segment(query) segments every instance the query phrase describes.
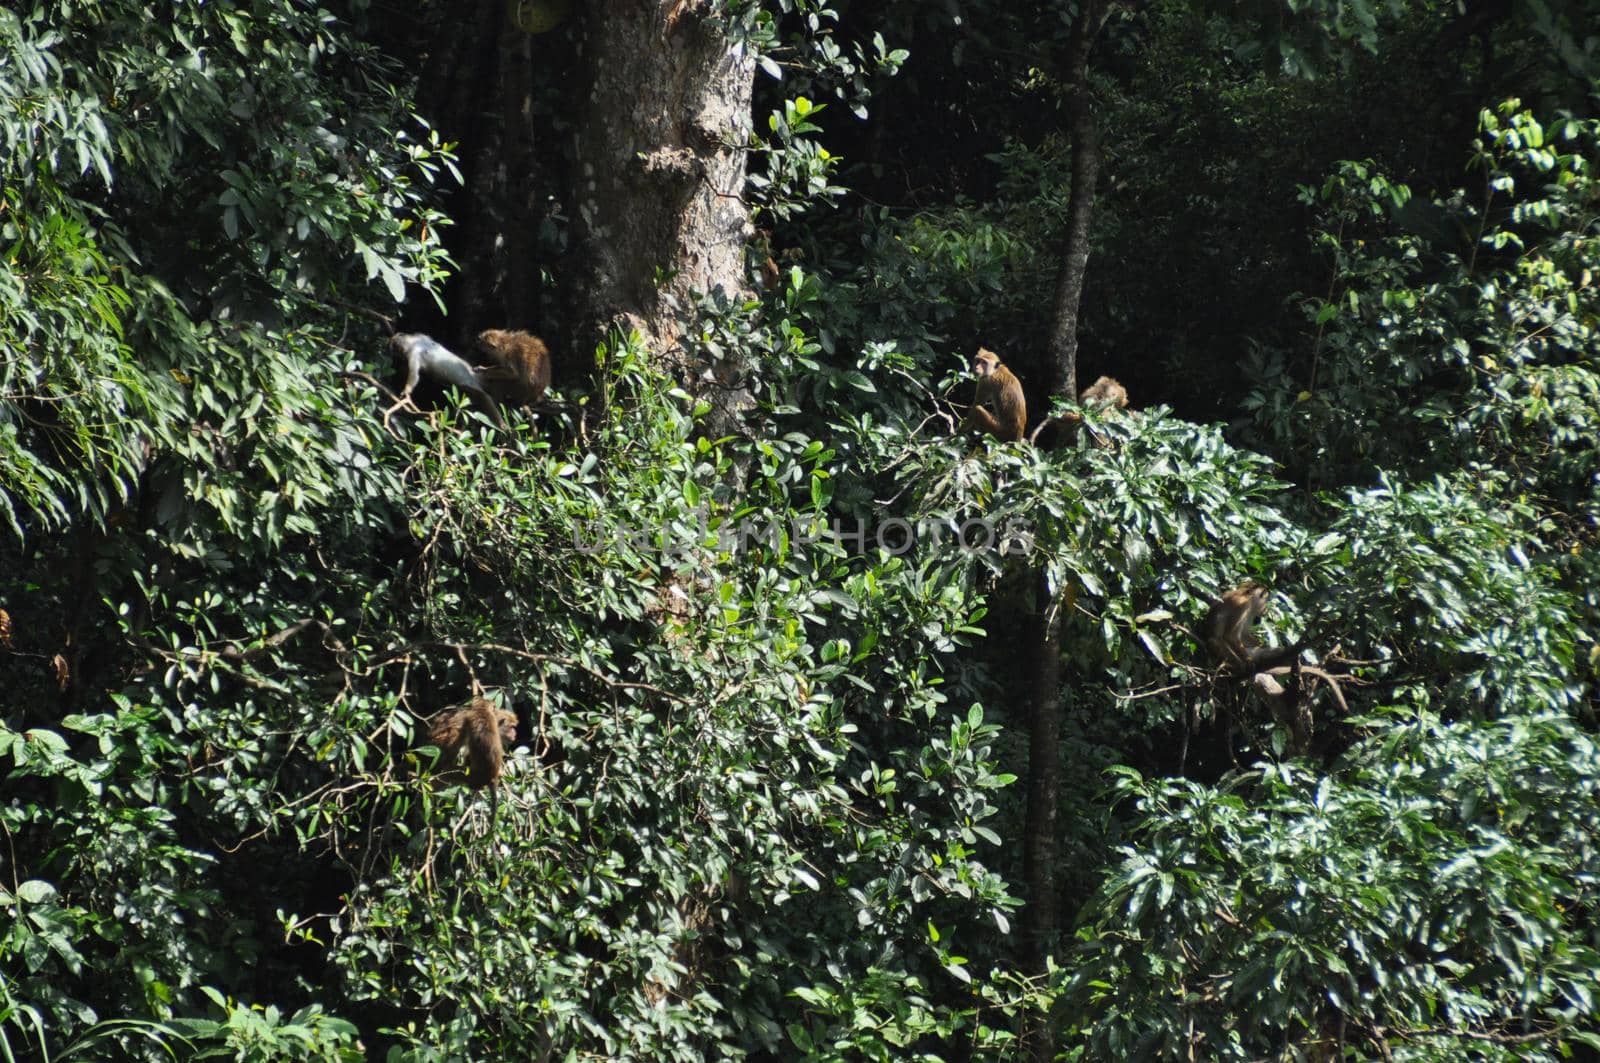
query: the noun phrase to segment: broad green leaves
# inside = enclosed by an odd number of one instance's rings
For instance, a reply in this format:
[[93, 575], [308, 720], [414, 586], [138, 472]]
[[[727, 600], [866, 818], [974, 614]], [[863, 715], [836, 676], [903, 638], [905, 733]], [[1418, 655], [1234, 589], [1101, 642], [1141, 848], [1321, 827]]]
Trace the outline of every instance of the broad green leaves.
[[[1087, 912], [1068, 992], [1077, 1012], [1092, 1016], [1084, 1032], [1099, 1052], [1136, 1043], [1153, 1056], [1175, 1055], [1198, 1043], [1212, 1059], [1253, 1058], [1267, 1041], [1310, 1047], [1329, 1036], [1326, 1024], [1334, 1014], [1363, 1016], [1344, 1039], [1363, 1053], [1381, 1052], [1377, 1028], [1433, 1058], [1476, 1054], [1473, 1027], [1506, 1024], [1547, 1035], [1536, 1051], [1583, 1042], [1588, 1030], [1600, 955], [1573, 931], [1590, 903], [1600, 837], [1586, 808], [1596, 797], [1600, 749], [1563, 717], [1540, 712], [1488, 724], [1457, 723], [1393, 712], [1362, 720], [1370, 735], [1321, 777], [1292, 769], [1252, 771], [1218, 790], [1124, 774], [1118, 790], [1137, 805], [1138, 833]], [[1173, 985], [1206, 986], [1167, 1009]]]
[[[0, 511], [13, 537], [44, 534], [76, 518], [103, 523], [130, 502], [139, 478], [170, 479], [175, 458], [193, 474], [187, 505], [231, 528], [267, 528], [270, 540], [303, 528], [305, 507], [325, 500], [332, 488], [305, 458], [340, 417], [308, 382], [308, 369], [334, 361], [320, 325], [330, 290], [376, 279], [398, 300], [406, 283], [433, 286], [446, 263], [439, 245], [424, 234], [440, 222], [419, 191], [450, 160], [430, 130], [420, 143], [401, 131], [408, 114], [390, 96], [305, 67], [305, 51], [348, 51], [346, 63], [377, 67], [371, 51], [329, 36], [317, 13], [289, 4], [247, 16], [200, 5], [172, 19], [149, 22], [135, 5], [113, 4], [82, 11], [70, 5], [40, 5], [26, 18], [0, 13], [0, 53], [10, 58], [0, 82], [0, 150], [6, 161], [0, 198]], [[297, 481], [257, 520], [243, 515], [260, 486], [235, 473], [254, 460], [270, 482]], [[293, 330], [269, 326], [287, 315], [297, 319]], [[363, 449], [347, 435], [335, 448]], [[168, 510], [165, 525], [191, 513]]]

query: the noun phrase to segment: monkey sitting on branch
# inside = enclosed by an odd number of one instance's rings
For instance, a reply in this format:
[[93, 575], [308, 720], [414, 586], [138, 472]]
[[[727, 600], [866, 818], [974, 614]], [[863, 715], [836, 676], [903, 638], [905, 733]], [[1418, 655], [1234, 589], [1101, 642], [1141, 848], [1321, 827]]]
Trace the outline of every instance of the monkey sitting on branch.
[[[1202, 639], [1212, 656], [1218, 661], [1223, 674], [1246, 678], [1290, 734], [1290, 751], [1298, 755], [1308, 751], [1313, 723], [1309, 708], [1300, 702], [1300, 677], [1308, 674], [1328, 686], [1343, 715], [1349, 711], [1337, 678], [1322, 669], [1302, 663], [1299, 657], [1308, 644], [1303, 641], [1289, 646], [1273, 647], [1261, 645], [1253, 630], [1255, 622], [1266, 612], [1270, 591], [1260, 583], [1248, 581], [1222, 594], [1210, 607], [1201, 626]], [[1294, 683], [1287, 689], [1276, 677], [1293, 676]]]
[[[1128, 406], [1129, 398], [1126, 388], [1112, 377], [1102, 375], [1079, 393], [1079, 402], [1082, 406], [1092, 402], [1114, 409], [1122, 409]], [[1037, 425], [1029, 437], [1030, 443], [1038, 444], [1041, 434], [1053, 426], [1062, 427], [1062, 440], [1071, 438], [1083, 421], [1082, 414], [1076, 411], [1068, 411], [1059, 415], [1047, 417]], [[1109, 447], [1112, 443], [1091, 429], [1090, 433], [1097, 446]]]
[[1265, 585], [1248, 581], [1222, 594], [1211, 606], [1202, 623], [1202, 636], [1207, 648], [1223, 667], [1230, 672], [1247, 676], [1289, 663], [1299, 657], [1303, 645], [1283, 647], [1263, 647], [1253, 631], [1254, 623], [1266, 612], [1270, 594]]
[[540, 338], [527, 332], [492, 329], [479, 332], [474, 346], [494, 364], [476, 367], [425, 334], [397, 334], [388, 341], [392, 354], [405, 362], [406, 382], [399, 399], [407, 401], [422, 374], [443, 385], [453, 385], [468, 393], [491, 417], [498, 428], [506, 428], [498, 404], [531, 405], [541, 401], [551, 381], [551, 358], [547, 347]]
[[1112, 377], [1102, 375], [1080, 393], [1080, 403], [1096, 402], [1109, 405], [1116, 408], [1126, 408], [1129, 403], [1128, 393], [1123, 385]]
[[[494, 784], [502, 774], [506, 746], [515, 741], [517, 717], [514, 713], [497, 707], [481, 695], [465, 703], [442, 710], [430, 723], [429, 740], [440, 749], [439, 764], [442, 770], [435, 778], [447, 783], [463, 782], [475, 789]], [[465, 759], [464, 772], [460, 766]]]
[[1023, 439], [1026, 421], [1026, 406], [1024, 394], [1017, 378], [1000, 360], [994, 352], [980, 347], [970, 365], [976, 381], [974, 401], [961, 425], [962, 429], [977, 429], [1003, 441], [1019, 441]]

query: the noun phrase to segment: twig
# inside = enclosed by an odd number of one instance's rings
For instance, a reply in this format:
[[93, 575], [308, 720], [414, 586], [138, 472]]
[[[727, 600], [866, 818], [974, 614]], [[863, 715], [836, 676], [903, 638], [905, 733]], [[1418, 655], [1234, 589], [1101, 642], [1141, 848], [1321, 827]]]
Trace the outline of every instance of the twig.
[[309, 302], [332, 309], [343, 310], [373, 319], [384, 325], [389, 335], [393, 335], [396, 330], [395, 321], [393, 317], [378, 312], [367, 307], [347, 302], [334, 296], [327, 296], [320, 298], [308, 298]]

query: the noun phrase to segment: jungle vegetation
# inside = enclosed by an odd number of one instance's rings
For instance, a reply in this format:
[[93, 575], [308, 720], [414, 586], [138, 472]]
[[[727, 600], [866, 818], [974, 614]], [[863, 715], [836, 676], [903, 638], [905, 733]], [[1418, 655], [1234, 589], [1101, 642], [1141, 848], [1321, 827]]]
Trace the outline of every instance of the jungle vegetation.
[[[1561, 1060], [1600, 1050], [1600, 746], [1596, 746], [1600, 556], [1600, 9], [1585, 0], [1034, 0], [649, 0], [633, 2], [23, 0], [0, 14], [0, 1060], [482, 1060]], [[553, 390], [497, 426], [460, 392], [424, 382], [405, 402], [387, 338], [421, 331], [466, 357], [485, 328], [532, 330], [551, 346]], [[445, 775], [427, 721], [479, 693], [518, 717], [503, 778], [481, 790]], [[1273, 675], [1219, 668], [1204, 639], [1212, 602], [1251, 580], [1270, 592], [1258, 636], [1301, 653]], [[1037, 440], [1001, 443], [958, 430], [977, 348], [994, 349], [1022, 382]], [[1127, 387], [1127, 409], [1077, 400], [1103, 374]]]

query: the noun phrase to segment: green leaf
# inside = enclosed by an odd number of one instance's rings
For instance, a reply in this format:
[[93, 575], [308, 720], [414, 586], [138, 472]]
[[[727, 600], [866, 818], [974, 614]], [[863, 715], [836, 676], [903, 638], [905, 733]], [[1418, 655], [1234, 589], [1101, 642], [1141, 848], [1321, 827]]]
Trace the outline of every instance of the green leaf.
[[16, 896], [22, 901], [29, 904], [42, 904], [54, 900], [57, 896], [57, 890], [51, 883], [41, 880], [25, 880], [17, 886]]

